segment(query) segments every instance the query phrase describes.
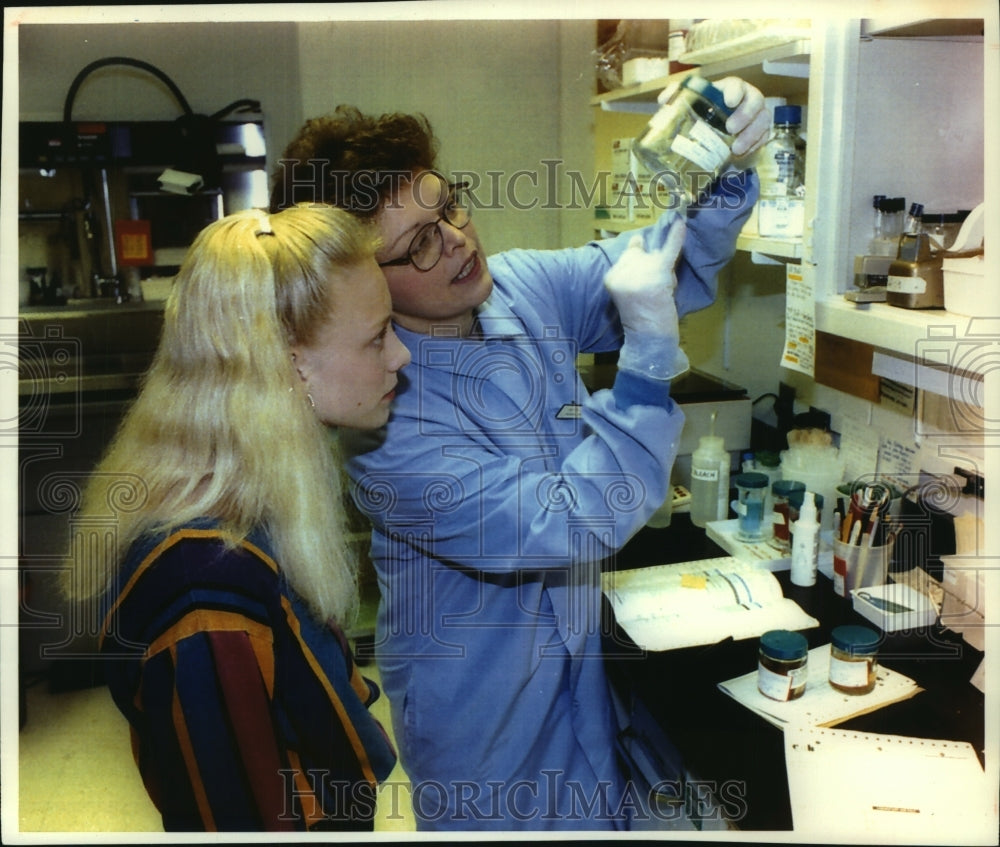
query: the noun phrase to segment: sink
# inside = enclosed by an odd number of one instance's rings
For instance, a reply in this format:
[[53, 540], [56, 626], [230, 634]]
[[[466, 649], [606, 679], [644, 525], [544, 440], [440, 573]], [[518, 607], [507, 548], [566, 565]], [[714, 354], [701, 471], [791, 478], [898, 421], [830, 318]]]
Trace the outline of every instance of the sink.
[[57, 307], [23, 307], [19, 314], [19, 395], [74, 392], [121, 382], [123, 387], [134, 387], [139, 375], [147, 369], [159, 340], [163, 323], [163, 302], [146, 302], [119, 304], [98, 300], [71, 303]]

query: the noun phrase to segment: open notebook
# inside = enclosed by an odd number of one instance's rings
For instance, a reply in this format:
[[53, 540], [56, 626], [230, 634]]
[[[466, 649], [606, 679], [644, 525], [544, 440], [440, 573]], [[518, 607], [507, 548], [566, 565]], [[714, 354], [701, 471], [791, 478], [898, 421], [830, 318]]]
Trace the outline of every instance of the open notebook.
[[737, 640], [756, 637], [771, 629], [799, 630], [818, 626], [820, 622], [807, 614], [793, 601], [784, 597], [779, 583], [772, 573], [731, 557], [723, 557], [692, 562], [605, 573], [603, 577], [603, 589], [613, 608], [619, 624], [637, 646], [654, 652], [715, 643], [730, 637]]

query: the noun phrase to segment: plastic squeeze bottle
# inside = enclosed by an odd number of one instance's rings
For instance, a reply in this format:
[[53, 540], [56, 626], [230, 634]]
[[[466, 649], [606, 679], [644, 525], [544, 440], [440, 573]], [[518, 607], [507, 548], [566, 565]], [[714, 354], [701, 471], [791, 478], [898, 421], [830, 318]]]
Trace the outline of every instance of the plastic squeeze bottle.
[[818, 548], [820, 527], [817, 518], [814, 492], [806, 490], [798, 518], [794, 526], [790, 575], [791, 582], [798, 586], [807, 587], [815, 585], [818, 566]]
[[[728, 512], [730, 456], [724, 449], [724, 438], [710, 434], [699, 439], [699, 445], [692, 455], [690, 519], [695, 526], [704, 527], [707, 522], [725, 519]], [[712, 433], [714, 433], [715, 413], [712, 413]]]

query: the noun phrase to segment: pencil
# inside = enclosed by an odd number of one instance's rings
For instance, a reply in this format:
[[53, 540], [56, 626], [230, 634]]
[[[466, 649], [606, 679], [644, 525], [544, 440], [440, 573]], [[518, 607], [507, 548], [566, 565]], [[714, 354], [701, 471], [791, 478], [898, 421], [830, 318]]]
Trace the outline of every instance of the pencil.
[[861, 521], [855, 521], [850, 531], [850, 535], [847, 543], [854, 545], [858, 543], [860, 538], [861, 525]]
[[876, 507], [873, 513], [867, 529], [867, 534], [866, 545], [870, 547], [874, 546], [875, 535], [878, 529], [880, 520], [878, 507]]

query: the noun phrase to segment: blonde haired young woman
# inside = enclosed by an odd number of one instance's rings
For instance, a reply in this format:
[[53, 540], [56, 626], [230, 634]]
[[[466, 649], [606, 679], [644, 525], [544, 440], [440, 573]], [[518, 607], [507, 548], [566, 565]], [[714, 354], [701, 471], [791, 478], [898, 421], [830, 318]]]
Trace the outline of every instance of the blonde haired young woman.
[[130, 722], [136, 763], [167, 830], [369, 829], [374, 811], [375, 786], [390, 773], [396, 755], [367, 708], [379, 692], [355, 667], [343, 634], [357, 608], [356, 565], [346, 546], [339, 461], [329, 427], [372, 428], [387, 422], [399, 370], [410, 357], [393, 333], [386, 282], [373, 257], [376, 242], [369, 227], [330, 207], [300, 205], [270, 216], [258, 211], [239, 213], [209, 225], [197, 238], [174, 283], [156, 356], [134, 403], [85, 490], [76, 526], [112, 526], [98, 537], [77, 533], [66, 578], [66, 592], [75, 599], [101, 605], [105, 676], [116, 704]]

